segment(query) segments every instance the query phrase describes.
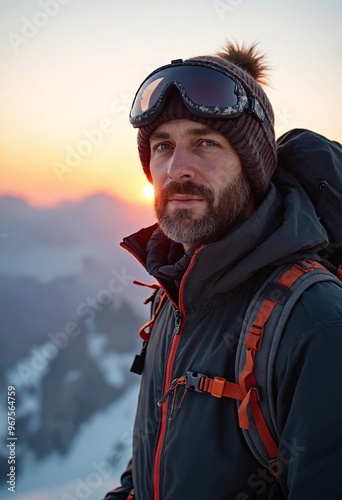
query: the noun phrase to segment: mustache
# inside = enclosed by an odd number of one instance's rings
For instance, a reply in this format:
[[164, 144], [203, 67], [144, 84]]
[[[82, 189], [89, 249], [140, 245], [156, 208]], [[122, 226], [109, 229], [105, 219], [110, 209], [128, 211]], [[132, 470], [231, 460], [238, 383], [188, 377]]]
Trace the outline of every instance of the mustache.
[[214, 200], [214, 194], [212, 190], [208, 187], [196, 184], [191, 181], [186, 181], [181, 183], [173, 181], [160, 191], [156, 198], [157, 203], [166, 204], [171, 196], [177, 194], [183, 194], [195, 196], [199, 196], [210, 202]]

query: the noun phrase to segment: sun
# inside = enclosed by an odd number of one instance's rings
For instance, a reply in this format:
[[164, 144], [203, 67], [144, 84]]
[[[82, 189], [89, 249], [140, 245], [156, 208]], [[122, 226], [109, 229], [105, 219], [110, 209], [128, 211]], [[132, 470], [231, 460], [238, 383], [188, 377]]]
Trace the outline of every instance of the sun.
[[145, 197], [149, 199], [153, 199], [154, 197], [154, 189], [152, 185], [150, 184], [146, 184], [143, 189], [143, 194]]

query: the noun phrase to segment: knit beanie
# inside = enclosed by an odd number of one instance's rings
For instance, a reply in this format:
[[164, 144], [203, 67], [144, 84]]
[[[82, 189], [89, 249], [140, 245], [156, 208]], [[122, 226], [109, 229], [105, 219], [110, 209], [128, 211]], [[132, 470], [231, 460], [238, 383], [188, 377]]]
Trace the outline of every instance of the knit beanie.
[[149, 139], [154, 130], [167, 121], [179, 119], [187, 119], [202, 123], [225, 136], [240, 158], [244, 170], [254, 193], [260, 197], [265, 194], [277, 164], [276, 145], [274, 131], [274, 116], [271, 104], [261, 85], [265, 82], [265, 74], [267, 67], [263, 61], [264, 57], [259, 52], [255, 43], [249, 48], [228, 43], [224, 50], [213, 56], [201, 56], [192, 58], [185, 61], [202, 61], [207, 66], [218, 69], [240, 81], [248, 96], [256, 98], [260, 104], [270, 125], [268, 134], [263, 123], [249, 112], [245, 111], [238, 117], [230, 118], [206, 118], [193, 115], [185, 106], [177, 89], [170, 91], [163, 109], [153, 122], [138, 129], [138, 149], [141, 162], [145, 173], [149, 181], [152, 181], [149, 165], [150, 159], [150, 150]]

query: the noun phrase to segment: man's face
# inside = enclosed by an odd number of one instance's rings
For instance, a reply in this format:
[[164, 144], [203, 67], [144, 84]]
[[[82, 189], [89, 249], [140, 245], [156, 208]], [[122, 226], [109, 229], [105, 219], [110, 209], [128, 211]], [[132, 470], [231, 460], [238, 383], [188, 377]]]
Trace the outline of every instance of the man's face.
[[160, 125], [150, 136], [150, 169], [155, 190], [155, 208], [158, 221], [164, 233], [172, 240], [183, 244], [185, 249], [195, 245], [219, 240], [240, 220], [251, 213], [254, 207], [250, 186], [243, 173], [240, 158], [224, 136], [202, 124], [189, 120], [173, 120]]

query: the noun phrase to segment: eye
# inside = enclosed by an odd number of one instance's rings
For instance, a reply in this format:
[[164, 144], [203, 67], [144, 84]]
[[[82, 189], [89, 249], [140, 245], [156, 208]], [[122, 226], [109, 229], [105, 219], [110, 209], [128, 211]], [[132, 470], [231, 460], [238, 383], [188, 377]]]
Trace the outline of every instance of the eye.
[[157, 144], [152, 148], [156, 151], [166, 151], [172, 148], [172, 146], [168, 143], [161, 143]]
[[202, 140], [200, 144], [205, 147], [208, 148], [217, 146], [217, 143], [209, 139], [205, 139], [207, 140]]

